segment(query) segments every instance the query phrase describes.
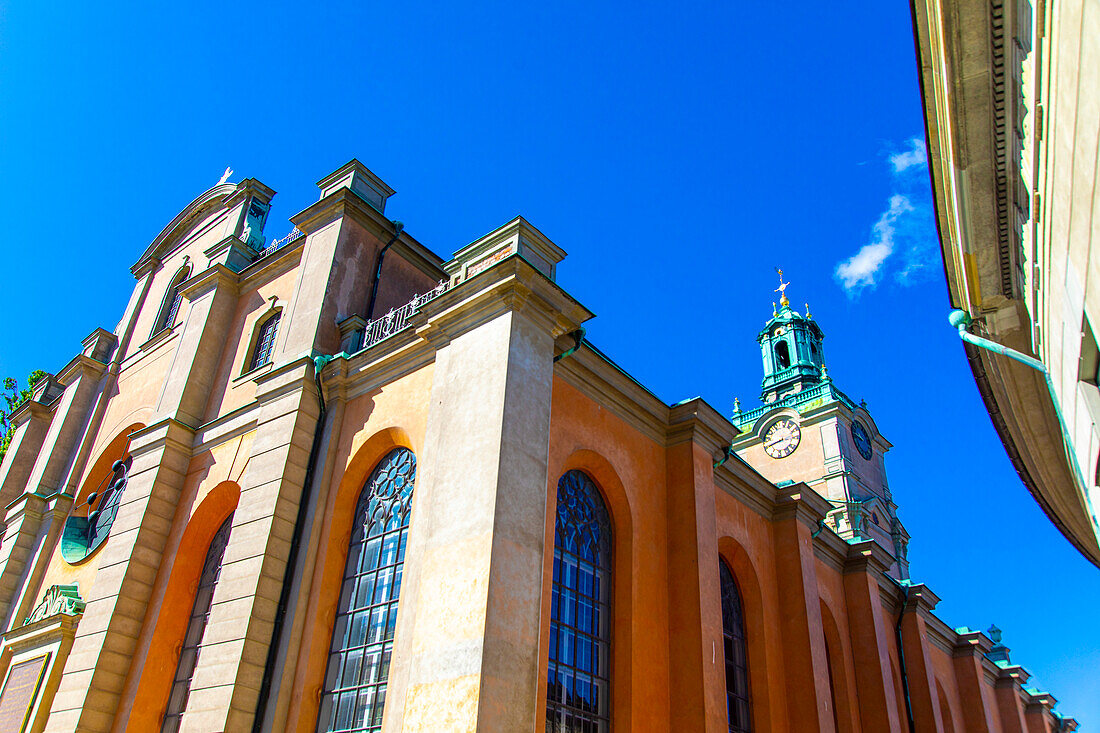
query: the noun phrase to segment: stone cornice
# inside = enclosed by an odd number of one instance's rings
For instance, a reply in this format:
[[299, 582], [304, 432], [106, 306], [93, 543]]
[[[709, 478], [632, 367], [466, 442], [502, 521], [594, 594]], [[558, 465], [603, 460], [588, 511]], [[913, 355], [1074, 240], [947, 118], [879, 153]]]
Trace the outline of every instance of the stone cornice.
[[556, 363], [554, 369], [555, 375], [656, 443], [664, 445], [669, 413], [668, 406], [589, 344], [585, 343], [570, 357]]
[[[292, 217], [290, 222], [307, 236], [342, 217], [348, 217], [379, 238], [389, 239], [393, 232], [393, 223], [364, 199], [347, 187], [341, 187]], [[442, 277], [443, 259], [403, 230], [393, 248], [408, 261], [435, 278]]]
[[921, 613], [927, 617], [934, 609], [941, 599], [922, 582], [921, 584], [910, 584], [905, 603], [905, 609], [908, 610], [918, 609]]
[[982, 632], [967, 629], [962, 631], [957, 631], [957, 637], [956, 644], [953, 651], [953, 656], [957, 657], [972, 656], [979, 653], [983, 658], [993, 646], [993, 642]]
[[436, 351], [428, 342], [420, 338], [411, 329], [397, 333], [366, 350], [361, 351], [344, 360], [333, 361], [322, 371], [323, 383], [328, 399], [350, 400], [371, 392], [435, 361]]
[[32, 399], [25, 401], [10, 414], [9, 419], [12, 429], [16, 429], [28, 420], [35, 418], [48, 421], [52, 416], [56, 407], [56, 399], [47, 404]]
[[392, 235], [393, 225], [385, 216], [349, 188], [341, 187], [290, 218], [290, 222], [307, 236], [314, 233], [326, 225], [346, 216], [352, 218], [366, 229], [380, 237], [387, 233]]
[[777, 487], [776, 496], [776, 506], [772, 516], [773, 521], [783, 521], [793, 518], [815, 529], [833, 507], [830, 503], [807, 485], [802, 482], [783, 487]]
[[813, 545], [815, 556], [823, 562], [838, 572], [843, 573], [847, 566], [849, 544], [827, 525], [814, 539]]
[[105, 363], [109, 361], [110, 357], [118, 343], [118, 339], [115, 334], [102, 328], [96, 328], [86, 337], [82, 341], [82, 353], [95, 360]]
[[576, 329], [594, 315], [556, 284], [520, 257], [512, 255], [427, 303], [412, 319], [418, 335], [438, 349], [458, 336], [468, 332], [504, 313], [514, 311], [527, 317], [555, 338]]
[[75, 380], [84, 376], [91, 376], [97, 378], [103, 374], [107, 367], [105, 363], [93, 359], [83, 354], [78, 354], [57, 375], [57, 380], [68, 387]]
[[224, 265], [233, 271], [238, 273], [247, 268], [251, 263], [255, 261], [259, 254], [253, 247], [236, 237], [232, 235], [225, 238], [203, 251], [211, 266], [218, 264]]
[[255, 405], [258, 406], [296, 392], [305, 391], [316, 392], [313, 376], [314, 364], [311, 357], [303, 356], [257, 375], [254, 380], [257, 386]]
[[195, 430], [189, 426], [173, 418], [167, 418], [132, 433], [129, 451], [132, 457], [136, 458], [147, 453], [158, 449], [171, 447], [185, 454], [190, 454], [194, 443]]
[[894, 560], [884, 548], [872, 539], [848, 544], [843, 573], [866, 572], [878, 578], [886, 575]]
[[715, 409], [701, 398], [697, 397], [669, 408], [669, 426], [667, 430], [665, 445], [669, 447], [690, 441], [697, 443], [711, 455], [720, 454], [723, 449], [729, 445], [736, 431], [730, 423]]
[[255, 288], [296, 267], [300, 264], [306, 238], [301, 237], [268, 254], [263, 254], [255, 261], [239, 272], [239, 289], [242, 291]]
[[29, 649], [41, 647], [65, 638], [71, 639], [75, 637], [76, 630], [81, 617], [64, 614], [58, 614], [35, 621], [29, 624], [17, 626], [0, 635], [5, 650], [17, 654]]
[[1008, 685], [1017, 686], [1021, 686], [1025, 684], [1031, 676], [1029, 671], [1019, 665], [1010, 665], [1000, 668], [997, 682], [998, 686]]
[[191, 301], [196, 300], [207, 293], [220, 288], [227, 288], [234, 294], [238, 293], [239, 279], [238, 274], [221, 263], [216, 263], [181, 283], [179, 290], [183, 297]]
[[957, 634], [954, 629], [933, 613], [926, 622], [926, 626], [929, 640], [947, 655], [952, 656], [954, 652], [954, 649], [958, 642], [957, 638]]
[[25, 517], [35, 520], [40, 520], [48, 510], [47, 503], [48, 497], [31, 491], [26, 491], [6, 506], [4, 518], [5, 528], [13, 522]]
[[733, 455], [724, 463], [714, 470], [715, 485], [769, 521], [774, 517], [777, 505], [777, 488], [737, 455]]

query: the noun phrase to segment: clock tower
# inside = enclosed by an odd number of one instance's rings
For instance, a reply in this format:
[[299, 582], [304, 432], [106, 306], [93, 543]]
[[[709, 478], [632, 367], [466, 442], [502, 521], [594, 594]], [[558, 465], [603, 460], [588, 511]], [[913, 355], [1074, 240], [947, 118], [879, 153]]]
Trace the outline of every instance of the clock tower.
[[837, 533], [848, 540], [872, 539], [884, 547], [896, 560], [890, 574], [900, 579], [908, 577], [907, 547], [909, 536], [898, 518], [887, 481], [884, 459], [892, 445], [881, 435], [864, 401], [857, 403], [836, 387], [825, 366], [823, 347], [824, 333], [807, 308], [804, 316], [791, 308], [780, 270], [780, 304], [757, 337], [761, 350], [764, 374], [760, 407], [743, 412], [736, 400], [732, 422], [740, 431], [732, 446], [737, 455], [765, 477], [780, 486], [803, 481], [834, 505], [825, 521]]

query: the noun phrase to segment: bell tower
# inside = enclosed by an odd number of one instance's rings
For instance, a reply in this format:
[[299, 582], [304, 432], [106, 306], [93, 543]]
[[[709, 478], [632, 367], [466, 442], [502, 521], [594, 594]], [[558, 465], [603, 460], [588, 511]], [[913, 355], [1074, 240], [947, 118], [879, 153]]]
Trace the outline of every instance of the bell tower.
[[743, 412], [736, 399], [732, 422], [740, 432], [731, 445], [739, 457], [768, 479], [780, 486], [803, 481], [834, 506], [824, 521], [835, 532], [848, 541], [872, 539], [885, 548], [896, 560], [890, 574], [899, 579], [908, 577], [907, 549], [909, 536], [899, 519], [886, 476], [885, 455], [892, 445], [881, 435], [865, 402], [856, 402], [839, 389], [826, 370], [822, 345], [824, 334], [807, 309], [805, 316], [792, 309], [785, 292], [788, 286], [780, 269], [779, 304], [758, 337], [763, 363], [761, 406]]
[[764, 374], [761, 399], [764, 403], [774, 402], [778, 399], [821, 383], [824, 377], [824, 356], [822, 346], [824, 335], [820, 327], [812, 319], [807, 304], [805, 317], [793, 310], [785, 293], [789, 283], [783, 281], [782, 270], [777, 270], [780, 276], [780, 286], [775, 290], [781, 294], [778, 312], [773, 302], [773, 316], [756, 338], [761, 347]]

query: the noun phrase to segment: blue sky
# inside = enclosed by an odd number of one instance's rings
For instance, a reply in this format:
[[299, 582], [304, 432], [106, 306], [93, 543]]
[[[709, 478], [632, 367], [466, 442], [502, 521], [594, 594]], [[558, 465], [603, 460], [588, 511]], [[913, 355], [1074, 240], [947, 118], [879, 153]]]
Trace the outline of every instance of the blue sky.
[[169, 7], [0, 2], [0, 212], [5, 223], [0, 306], [0, 375], [23, 377], [31, 368], [60, 369], [95, 327], [115, 327], [134, 284], [128, 268], [173, 215], [233, 166], [234, 180], [253, 175], [278, 191], [266, 235], [277, 238], [291, 229], [286, 219], [318, 198], [315, 181], [356, 156], [397, 190], [386, 211], [418, 239], [444, 256], [521, 213], [570, 254], [559, 268], [559, 282], [599, 315], [588, 327], [592, 340], [668, 403], [699, 394], [728, 415], [737, 396], [747, 408], [759, 399], [760, 362], [754, 338], [770, 314], [777, 265], [786, 271], [794, 304], [808, 302], [825, 332], [828, 369], [841, 388], [867, 403], [893, 447], [886, 462], [900, 515], [911, 534], [912, 574], [943, 597], [939, 615], [954, 626], [1001, 627], [1014, 656], [1084, 724], [1100, 721], [1098, 574], [1049, 523], [1015, 475], [980, 400], [957, 336], [952, 332], [921, 150], [923, 129], [908, 3], [517, 4], [315, 3], [312, 7], [176, 4]]

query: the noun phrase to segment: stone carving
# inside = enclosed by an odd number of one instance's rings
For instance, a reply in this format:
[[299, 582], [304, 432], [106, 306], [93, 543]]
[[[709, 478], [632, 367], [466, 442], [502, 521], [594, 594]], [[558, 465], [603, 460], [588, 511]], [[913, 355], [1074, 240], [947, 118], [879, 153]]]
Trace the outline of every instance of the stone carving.
[[81, 615], [86, 605], [79, 595], [77, 583], [69, 585], [52, 585], [45, 593], [43, 599], [32, 611], [24, 622], [24, 626], [42, 619], [59, 614], [74, 616]]

